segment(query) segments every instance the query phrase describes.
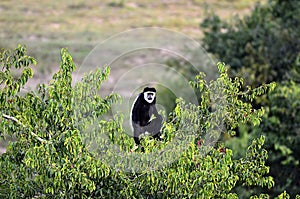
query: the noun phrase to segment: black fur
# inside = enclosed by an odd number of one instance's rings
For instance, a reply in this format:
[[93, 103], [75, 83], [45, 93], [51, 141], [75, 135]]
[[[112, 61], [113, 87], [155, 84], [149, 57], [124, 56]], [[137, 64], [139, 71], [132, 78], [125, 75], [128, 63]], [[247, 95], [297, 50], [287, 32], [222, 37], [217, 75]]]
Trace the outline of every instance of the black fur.
[[[140, 144], [140, 141], [139, 136], [147, 131], [150, 134], [155, 138], [160, 138], [160, 130], [162, 126], [162, 116], [158, 114], [158, 112], [155, 105], [156, 103], [156, 95], [152, 103], [148, 103], [144, 98], [144, 93], [148, 91], [156, 92], [156, 88], [151, 88], [147, 87], [142, 91], [144, 92], [140, 93], [133, 106], [131, 115], [132, 125], [134, 132], [134, 139], [136, 144]], [[154, 115], [155, 119], [150, 120], [152, 115]]]

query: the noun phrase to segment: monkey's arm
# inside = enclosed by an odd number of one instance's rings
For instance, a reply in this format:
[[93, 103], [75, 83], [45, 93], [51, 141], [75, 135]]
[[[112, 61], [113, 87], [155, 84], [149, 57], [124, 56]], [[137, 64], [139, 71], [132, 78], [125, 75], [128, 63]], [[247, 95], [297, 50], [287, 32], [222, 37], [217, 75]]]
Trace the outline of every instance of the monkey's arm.
[[155, 105], [154, 104], [151, 108], [150, 114], [151, 113], [149, 122], [148, 123], [148, 124], [152, 122], [150, 121], [157, 120], [162, 120], [162, 117], [158, 112]]
[[160, 116], [157, 110], [155, 105], [151, 108], [153, 108], [153, 114], [155, 117], [156, 118], [160, 117]]

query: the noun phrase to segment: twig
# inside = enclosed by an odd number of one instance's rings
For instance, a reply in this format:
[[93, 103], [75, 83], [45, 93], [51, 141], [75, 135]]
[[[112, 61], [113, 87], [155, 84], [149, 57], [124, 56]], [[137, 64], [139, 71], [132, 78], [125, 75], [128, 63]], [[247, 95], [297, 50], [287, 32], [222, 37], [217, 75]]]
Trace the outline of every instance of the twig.
[[[26, 126], [14, 117], [4, 114], [2, 114], [3, 118], [8, 119], [6, 120], [10, 120], [16, 123], [24, 128], [28, 128]], [[40, 137], [35, 133], [34, 132], [30, 132], [31, 135], [33, 136], [39, 141], [43, 143], [51, 143], [51, 142]]]

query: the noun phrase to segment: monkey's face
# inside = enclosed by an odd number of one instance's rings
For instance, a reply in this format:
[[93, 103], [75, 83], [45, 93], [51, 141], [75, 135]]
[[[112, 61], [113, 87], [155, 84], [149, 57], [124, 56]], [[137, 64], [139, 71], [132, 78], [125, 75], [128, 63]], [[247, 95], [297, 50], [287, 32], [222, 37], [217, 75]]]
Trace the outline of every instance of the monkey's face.
[[144, 97], [145, 101], [149, 103], [150, 104], [154, 101], [155, 97], [155, 92], [151, 91], [148, 91], [144, 92]]

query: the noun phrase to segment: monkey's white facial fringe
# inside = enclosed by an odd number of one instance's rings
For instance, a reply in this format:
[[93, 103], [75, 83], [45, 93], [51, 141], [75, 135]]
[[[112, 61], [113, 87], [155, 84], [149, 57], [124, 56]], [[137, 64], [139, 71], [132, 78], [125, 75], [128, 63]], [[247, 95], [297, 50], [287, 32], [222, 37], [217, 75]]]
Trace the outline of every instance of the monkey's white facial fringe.
[[146, 91], [148, 92], [144, 92], [144, 97], [145, 101], [149, 102], [147, 103], [152, 103], [154, 101], [156, 93], [151, 91]]

